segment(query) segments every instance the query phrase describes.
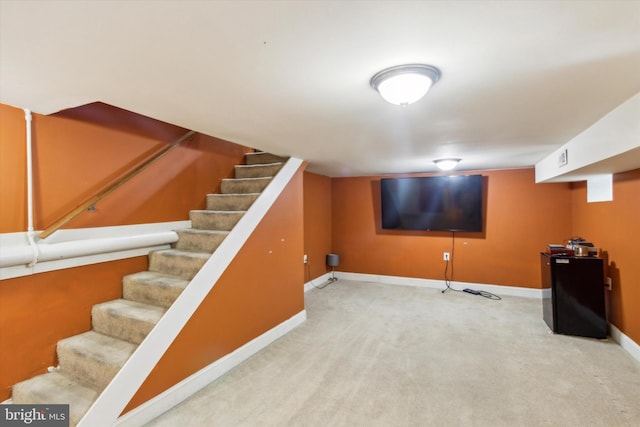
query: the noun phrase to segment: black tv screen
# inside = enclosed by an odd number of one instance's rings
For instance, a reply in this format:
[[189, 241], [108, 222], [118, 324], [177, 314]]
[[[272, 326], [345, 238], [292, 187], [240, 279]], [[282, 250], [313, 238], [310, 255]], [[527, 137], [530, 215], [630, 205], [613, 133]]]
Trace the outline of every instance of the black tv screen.
[[482, 175], [470, 175], [468, 176], [445, 176], [394, 178], [381, 179], [381, 213], [382, 229], [440, 231], [456, 231], [481, 232], [483, 228], [482, 208], [483, 198]]

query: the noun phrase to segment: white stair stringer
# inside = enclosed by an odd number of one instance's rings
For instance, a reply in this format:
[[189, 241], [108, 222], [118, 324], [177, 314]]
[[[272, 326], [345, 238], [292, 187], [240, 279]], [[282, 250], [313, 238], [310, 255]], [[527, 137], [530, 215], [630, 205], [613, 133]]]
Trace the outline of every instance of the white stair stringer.
[[271, 181], [244, 215], [184, 290], [142, 342], [89, 409], [77, 425], [80, 427], [108, 427], [114, 424], [126, 406], [201, 303], [206, 297], [257, 226], [302, 165], [304, 160], [292, 157], [288, 159], [280, 171]]

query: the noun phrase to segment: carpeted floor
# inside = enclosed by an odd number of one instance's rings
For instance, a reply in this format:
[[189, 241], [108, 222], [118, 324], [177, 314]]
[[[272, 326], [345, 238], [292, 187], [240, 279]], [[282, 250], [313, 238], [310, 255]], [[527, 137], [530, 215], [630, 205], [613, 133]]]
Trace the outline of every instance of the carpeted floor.
[[302, 325], [178, 406], [151, 422], [150, 426], [386, 426], [640, 426], [640, 364], [613, 342], [551, 334], [543, 320], [540, 300], [512, 297], [497, 301], [458, 292], [443, 293], [434, 289], [379, 284], [341, 280], [321, 290], [315, 288], [306, 294], [307, 321]]

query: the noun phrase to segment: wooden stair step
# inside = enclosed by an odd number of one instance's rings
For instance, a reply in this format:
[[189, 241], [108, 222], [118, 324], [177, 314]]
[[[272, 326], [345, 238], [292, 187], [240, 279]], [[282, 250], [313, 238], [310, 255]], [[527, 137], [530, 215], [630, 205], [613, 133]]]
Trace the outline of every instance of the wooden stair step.
[[244, 215], [246, 211], [224, 211], [202, 210], [192, 210], [190, 213], [190, 217], [192, 225], [192, 228], [197, 229], [209, 230], [230, 231]]
[[213, 253], [230, 232], [226, 231], [198, 229], [191, 229], [177, 230], [179, 237], [178, 241], [176, 244], [176, 249], [192, 251]]
[[285, 163], [288, 159], [288, 157], [284, 157], [265, 152], [256, 152], [252, 153], [245, 153], [245, 161], [247, 165], [259, 164], [280, 163]]
[[81, 383], [97, 390], [103, 390], [121, 368], [135, 350], [137, 346], [131, 343], [95, 332], [90, 331], [85, 333], [70, 337], [59, 341], [57, 345], [57, 352], [60, 368], [69, 376]]
[[123, 298], [132, 301], [168, 308], [182, 292], [188, 284], [188, 280], [181, 278], [150, 271], [144, 271], [132, 274], [123, 277]]
[[260, 193], [247, 193], [243, 194], [208, 194], [206, 204], [207, 210], [224, 211], [244, 211], [248, 210], [255, 200], [259, 197]]
[[166, 249], [168, 250], [155, 251], [149, 253], [149, 271], [151, 271], [182, 278], [186, 280], [191, 280], [208, 260], [211, 254], [209, 253], [194, 252], [175, 249]]
[[12, 404], [69, 404], [70, 418], [70, 426], [75, 426], [81, 419], [98, 396], [99, 392], [78, 382], [58, 371], [48, 373], [39, 375], [14, 385], [12, 389]]
[[245, 178], [239, 179], [231, 178], [221, 180], [221, 193], [226, 194], [236, 194], [255, 193], [259, 193], [263, 191], [272, 179], [272, 177], [263, 177], [259, 178]]
[[278, 171], [283, 167], [283, 163], [271, 163], [267, 164], [262, 164], [240, 165], [235, 166], [234, 170], [236, 179], [248, 178], [271, 177], [276, 175]]
[[94, 305], [92, 309], [92, 323], [94, 331], [135, 344], [141, 343], [165, 312], [165, 308], [122, 299], [118, 299]]

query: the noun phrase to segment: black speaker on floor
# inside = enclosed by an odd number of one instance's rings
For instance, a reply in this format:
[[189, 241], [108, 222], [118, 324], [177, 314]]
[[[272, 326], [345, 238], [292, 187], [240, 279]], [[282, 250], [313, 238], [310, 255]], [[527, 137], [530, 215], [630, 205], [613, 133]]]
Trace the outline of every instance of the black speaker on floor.
[[334, 267], [338, 266], [339, 264], [339, 255], [337, 254], [327, 254], [326, 257], [326, 262], [327, 266]]

